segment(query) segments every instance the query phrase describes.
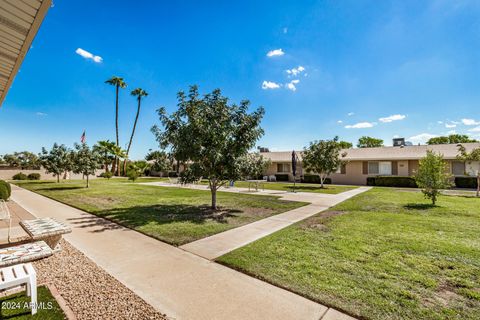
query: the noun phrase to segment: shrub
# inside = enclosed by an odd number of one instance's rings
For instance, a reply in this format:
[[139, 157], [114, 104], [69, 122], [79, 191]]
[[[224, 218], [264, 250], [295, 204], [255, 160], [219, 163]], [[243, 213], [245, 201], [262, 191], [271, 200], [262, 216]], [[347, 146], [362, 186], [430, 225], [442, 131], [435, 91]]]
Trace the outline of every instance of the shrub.
[[[418, 187], [414, 178], [413, 177], [393, 176], [378, 176], [376, 177], [368, 177], [370, 178], [374, 178], [374, 186], [396, 187], [416, 188]], [[369, 183], [368, 178], [367, 178], [367, 185], [371, 185], [372, 184], [368, 184]]]
[[[321, 183], [320, 178], [320, 176], [311, 174], [307, 174], [309, 175], [304, 175], [302, 181], [304, 183], [316, 183], [320, 184]], [[324, 183], [325, 184], [331, 184], [331, 179], [329, 178], [325, 178]]]
[[477, 178], [475, 177], [455, 177], [455, 186], [458, 188], [469, 188], [473, 189], [477, 188]]
[[16, 174], [11, 178], [14, 180], [27, 180], [28, 178], [29, 177], [25, 174], [21, 172]]
[[139, 175], [139, 173], [137, 171], [133, 170], [129, 170], [127, 173], [128, 180], [135, 181], [138, 179]]
[[289, 175], [287, 174], [275, 174], [276, 180], [277, 181], [289, 181]]
[[373, 186], [377, 185], [375, 183], [376, 177], [367, 177], [366, 181], [366, 185], [369, 186]]
[[108, 179], [112, 178], [113, 174], [112, 172], [104, 172], [100, 174], [99, 177], [100, 177]]
[[5, 181], [1, 180], [0, 181], [0, 199], [7, 200], [8, 200], [11, 195], [11, 187], [9, 183]]
[[41, 176], [40, 173], [30, 173], [27, 177], [28, 180], [40, 180]]

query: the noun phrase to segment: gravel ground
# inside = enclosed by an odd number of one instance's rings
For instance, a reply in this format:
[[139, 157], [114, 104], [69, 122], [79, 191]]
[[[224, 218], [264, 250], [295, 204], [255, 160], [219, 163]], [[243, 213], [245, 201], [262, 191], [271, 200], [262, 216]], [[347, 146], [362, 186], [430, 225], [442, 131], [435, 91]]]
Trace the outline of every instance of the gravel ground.
[[78, 319], [126, 319], [131, 320], [142, 319], [168, 319], [165, 315], [161, 314], [126, 287], [99, 267], [83, 254], [66, 241], [61, 240], [62, 251], [48, 258], [33, 263], [37, 273], [37, 282], [42, 283], [50, 283], [54, 285]]

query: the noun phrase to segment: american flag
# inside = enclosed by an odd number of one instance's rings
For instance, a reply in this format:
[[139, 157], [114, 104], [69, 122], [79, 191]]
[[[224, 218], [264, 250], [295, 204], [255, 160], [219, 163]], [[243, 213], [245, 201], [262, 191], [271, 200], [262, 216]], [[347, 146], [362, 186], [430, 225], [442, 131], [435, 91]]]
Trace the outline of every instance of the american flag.
[[82, 136], [81, 134], [81, 136], [80, 140], [82, 144], [86, 142], [86, 133], [84, 129]]

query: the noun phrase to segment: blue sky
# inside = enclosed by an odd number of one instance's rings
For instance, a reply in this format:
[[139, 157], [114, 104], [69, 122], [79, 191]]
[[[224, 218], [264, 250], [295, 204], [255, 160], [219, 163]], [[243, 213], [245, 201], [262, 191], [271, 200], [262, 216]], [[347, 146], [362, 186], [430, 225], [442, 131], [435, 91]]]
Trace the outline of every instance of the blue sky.
[[262, 124], [266, 134], [258, 143], [273, 150], [301, 149], [313, 140], [331, 138], [336, 135], [354, 143], [362, 134], [378, 137], [389, 143], [394, 136], [403, 136], [418, 144], [431, 136], [457, 132], [480, 138], [480, 4], [476, 1], [305, 1], [152, 1], [55, 1], [44, 22], [0, 111], [0, 154], [24, 149], [36, 152], [56, 142], [71, 145], [79, 140], [84, 128], [90, 144], [102, 139], [114, 139], [114, 89], [103, 82], [112, 75], [124, 76], [129, 86], [120, 96], [120, 116], [121, 144], [127, 143], [136, 109], [136, 101], [128, 92], [140, 86], [150, 93], [144, 101], [131, 154], [134, 159], [142, 158], [149, 149], [155, 149], [157, 144], [149, 129], [158, 122], [155, 110], [162, 105], [172, 112], [176, 105], [176, 93], [196, 83], [204, 93], [218, 87], [233, 101], [249, 99], [253, 107], [265, 106], [266, 114]]

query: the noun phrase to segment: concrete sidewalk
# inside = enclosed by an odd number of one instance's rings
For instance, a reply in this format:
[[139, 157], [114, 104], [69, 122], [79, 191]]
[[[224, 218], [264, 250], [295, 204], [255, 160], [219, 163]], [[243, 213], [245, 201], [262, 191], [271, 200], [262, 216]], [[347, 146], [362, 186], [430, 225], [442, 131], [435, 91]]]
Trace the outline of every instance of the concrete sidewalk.
[[[211, 260], [250, 243], [284, 228], [292, 224], [312, 216], [354, 196], [364, 192], [370, 189], [370, 187], [361, 187], [338, 194], [331, 194], [311, 193], [305, 192], [295, 193], [284, 191], [271, 190], [259, 191], [252, 194], [261, 195], [275, 195], [284, 200], [310, 202], [312, 204], [276, 215], [233, 229], [198, 240], [181, 246], [180, 248], [205, 258]], [[249, 189], [242, 188], [222, 188], [218, 191], [224, 192], [243, 193]], [[163, 187], [170, 187], [173, 185], [160, 182], [151, 182], [145, 184]], [[205, 186], [194, 185], [185, 188], [200, 189], [204, 190]]]
[[18, 187], [12, 186], [12, 199], [37, 217], [51, 217], [70, 224], [74, 232], [65, 236], [68, 241], [110, 274], [116, 278], [150, 304], [173, 319], [316, 319], [352, 319], [344, 314], [264, 282], [169, 245], [132, 230]]

